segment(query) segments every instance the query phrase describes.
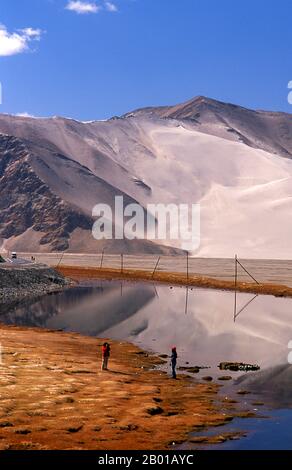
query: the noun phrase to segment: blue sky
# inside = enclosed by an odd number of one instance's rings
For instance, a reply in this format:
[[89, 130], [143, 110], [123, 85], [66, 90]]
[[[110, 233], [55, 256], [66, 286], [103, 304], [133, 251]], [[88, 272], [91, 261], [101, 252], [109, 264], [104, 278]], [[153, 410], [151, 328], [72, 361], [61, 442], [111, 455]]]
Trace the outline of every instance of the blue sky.
[[[1, 0], [0, 13], [0, 79], [3, 89], [3, 103], [0, 107], [0, 112], [13, 113], [27, 113], [38, 116], [61, 115], [83, 120], [102, 119], [121, 114], [137, 107], [179, 103], [197, 95], [203, 95], [253, 108], [277, 110], [292, 112], [292, 107], [287, 101], [288, 83], [292, 78], [292, 0], [110, 0], [86, 0], [77, 2], [66, 0]], [[82, 9], [90, 11], [81, 14]]]

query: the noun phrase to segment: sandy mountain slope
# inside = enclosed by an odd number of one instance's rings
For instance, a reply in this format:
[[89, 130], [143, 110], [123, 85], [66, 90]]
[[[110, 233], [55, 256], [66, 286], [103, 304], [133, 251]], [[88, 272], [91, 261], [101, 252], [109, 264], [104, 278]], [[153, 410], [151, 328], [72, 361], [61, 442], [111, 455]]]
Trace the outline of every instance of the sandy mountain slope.
[[242, 142], [254, 148], [258, 148], [290, 158], [292, 157], [292, 115], [287, 113], [263, 111], [256, 111], [232, 104], [222, 102], [201, 96], [199, 96], [185, 103], [173, 106], [145, 108], [134, 111], [125, 115], [128, 117], [157, 117], [165, 119], [169, 119], [182, 120], [195, 127], [198, 131], [217, 136], [230, 140]]

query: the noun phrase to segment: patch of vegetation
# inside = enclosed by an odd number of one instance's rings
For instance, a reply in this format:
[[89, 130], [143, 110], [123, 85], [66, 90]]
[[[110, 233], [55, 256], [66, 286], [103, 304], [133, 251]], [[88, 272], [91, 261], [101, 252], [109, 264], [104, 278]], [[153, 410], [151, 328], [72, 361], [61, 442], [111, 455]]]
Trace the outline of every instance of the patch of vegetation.
[[4, 263], [5, 262], [4, 258], [0, 255], [0, 263]]

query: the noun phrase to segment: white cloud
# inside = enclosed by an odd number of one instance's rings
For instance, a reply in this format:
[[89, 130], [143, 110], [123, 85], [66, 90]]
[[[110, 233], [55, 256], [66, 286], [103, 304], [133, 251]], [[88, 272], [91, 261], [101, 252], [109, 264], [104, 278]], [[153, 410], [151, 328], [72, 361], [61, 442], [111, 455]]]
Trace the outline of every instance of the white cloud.
[[68, 10], [73, 11], [79, 14], [82, 14], [97, 13], [102, 10], [105, 10], [109, 12], [117, 12], [118, 10], [117, 6], [115, 4], [110, 1], [104, 1], [102, 5], [98, 5], [94, 1], [74, 0], [69, 0], [65, 8]]
[[35, 29], [28, 27], [30, 28], [26, 28], [21, 30], [18, 30], [25, 35], [30, 38], [32, 38], [36, 40], [40, 40], [42, 32], [42, 30], [40, 29]]
[[99, 6], [95, 3], [83, 1], [76, 0], [72, 0], [70, 1], [69, 1], [66, 7], [67, 10], [73, 11], [79, 14], [97, 13], [101, 8], [100, 6]]
[[109, 1], [106, 1], [105, 4], [106, 11], [107, 10], [111, 12], [117, 12], [118, 10], [117, 6], [113, 3]]
[[10, 56], [18, 54], [24, 52], [29, 49], [29, 43], [34, 40], [40, 40], [42, 32], [40, 29], [26, 28], [13, 33], [9, 33], [7, 29], [4, 25], [0, 25], [0, 56]]

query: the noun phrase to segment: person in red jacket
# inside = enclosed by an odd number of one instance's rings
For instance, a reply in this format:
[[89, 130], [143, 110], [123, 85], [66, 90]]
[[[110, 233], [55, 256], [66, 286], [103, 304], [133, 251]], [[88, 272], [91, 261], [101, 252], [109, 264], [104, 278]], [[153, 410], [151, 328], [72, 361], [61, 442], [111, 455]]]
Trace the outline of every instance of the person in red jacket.
[[105, 342], [102, 347], [102, 363], [101, 370], [108, 370], [108, 362], [110, 355], [110, 344], [106, 342]]

